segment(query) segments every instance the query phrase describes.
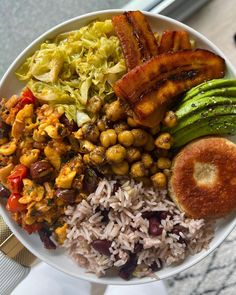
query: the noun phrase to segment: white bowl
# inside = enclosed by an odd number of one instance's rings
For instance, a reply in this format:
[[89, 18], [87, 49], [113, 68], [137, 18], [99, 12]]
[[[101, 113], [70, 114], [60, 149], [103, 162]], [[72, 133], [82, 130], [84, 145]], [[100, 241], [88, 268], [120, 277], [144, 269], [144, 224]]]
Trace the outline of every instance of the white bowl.
[[[87, 273], [85, 269], [81, 268], [67, 256], [62, 249], [52, 250], [46, 250], [39, 238], [36, 234], [29, 235], [18, 226], [11, 218], [3, 205], [0, 205], [0, 213], [3, 217], [5, 221], [15, 235], [22, 243], [26, 247], [36, 256], [53, 267], [71, 276], [93, 282], [105, 284], [129, 285], [153, 282], [155, 279], [148, 277], [140, 279], [136, 277], [129, 281], [125, 281], [118, 277], [114, 277], [110, 276], [98, 278], [93, 274]], [[122, 10], [108, 10], [106, 11], [101, 11], [80, 16], [58, 25], [45, 33], [33, 42], [20, 54], [9, 68], [3, 77], [0, 84], [0, 97], [9, 97], [15, 93], [19, 93], [24, 85], [16, 79], [15, 71], [25, 60], [29, 56], [35, 51], [44, 40], [54, 37], [63, 32], [78, 29], [94, 20], [99, 19], [103, 20], [109, 18], [114, 15], [122, 13]], [[161, 32], [168, 29], [173, 30], [184, 30], [188, 31], [190, 35], [197, 43], [197, 47], [208, 49], [216, 53], [225, 58], [227, 67], [227, 77], [236, 77], [236, 71], [230, 62], [226, 58], [222, 52], [211, 42], [208, 39], [191, 28], [177, 21], [164, 16], [144, 12], [148, 19], [154, 31]], [[177, 266], [166, 267], [162, 270], [157, 272], [158, 278], [164, 279], [174, 275], [190, 267], [198, 262], [218, 247], [233, 229], [236, 225], [236, 217], [232, 215], [224, 219], [216, 221], [216, 232], [214, 238], [211, 242], [208, 250], [203, 251], [193, 256], [189, 256], [184, 262]]]

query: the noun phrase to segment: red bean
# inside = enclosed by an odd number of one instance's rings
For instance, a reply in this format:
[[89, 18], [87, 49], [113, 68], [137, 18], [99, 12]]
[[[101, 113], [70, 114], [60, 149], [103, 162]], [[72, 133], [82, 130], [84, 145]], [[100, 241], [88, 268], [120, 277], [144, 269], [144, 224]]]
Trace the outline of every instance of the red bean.
[[155, 216], [155, 212], [149, 211], [144, 211], [146, 212], [142, 212], [142, 217], [146, 219], [150, 219], [151, 217]]
[[125, 280], [129, 280], [131, 277], [135, 269], [137, 264], [137, 260], [136, 255], [130, 255], [130, 257], [126, 263], [120, 268], [119, 272], [119, 276]]
[[186, 239], [183, 238], [180, 234], [180, 232], [184, 233], [186, 230], [186, 228], [180, 225], [177, 225], [172, 229], [171, 233], [179, 236], [178, 242], [182, 244], [186, 244], [187, 246], [187, 242]]
[[8, 198], [10, 196], [11, 192], [4, 186], [0, 183], [0, 198]]
[[67, 204], [71, 204], [75, 202], [76, 196], [76, 191], [73, 189], [57, 189], [56, 192], [56, 196], [61, 199]]
[[56, 249], [56, 246], [50, 238], [51, 234], [51, 231], [45, 228], [43, 228], [39, 230], [38, 233], [42, 242], [43, 242], [45, 248], [50, 250], [52, 249]]
[[67, 118], [65, 114], [64, 114], [60, 117], [60, 121], [70, 132], [74, 132], [78, 130], [78, 126], [74, 120], [71, 120], [71, 121]]
[[108, 256], [112, 255], [111, 254], [110, 250], [109, 249], [111, 246], [112, 242], [108, 240], [104, 240], [96, 239], [98, 240], [94, 240], [91, 244], [92, 247], [101, 254]]
[[53, 170], [54, 170], [51, 164], [46, 160], [41, 160], [43, 161], [34, 162], [36, 163], [31, 164], [30, 169], [30, 174], [33, 180], [34, 180], [39, 183], [42, 183], [50, 180]]
[[158, 236], [162, 234], [163, 228], [162, 229], [159, 219], [155, 217], [151, 217], [149, 220], [149, 234], [153, 236]]
[[98, 185], [100, 179], [97, 172], [93, 169], [89, 167], [88, 167], [85, 169], [83, 183], [83, 188], [88, 194], [93, 193], [96, 189]]
[[158, 258], [155, 262], [154, 261], [150, 267], [151, 268], [153, 272], [155, 272], [161, 269], [162, 269], [162, 261]]
[[138, 242], [139, 243], [136, 243], [134, 247], [134, 251], [132, 252], [137, 253], [143, 250], [143, 245]]
[[171, 220], [173, 218], [173, 214], [171, 212], [167, 211], [164, 211], [159, 213], [161, 214], [158, 216], [160, 216], [160, 220], [164, 220], [167, 219], [168, 215]]

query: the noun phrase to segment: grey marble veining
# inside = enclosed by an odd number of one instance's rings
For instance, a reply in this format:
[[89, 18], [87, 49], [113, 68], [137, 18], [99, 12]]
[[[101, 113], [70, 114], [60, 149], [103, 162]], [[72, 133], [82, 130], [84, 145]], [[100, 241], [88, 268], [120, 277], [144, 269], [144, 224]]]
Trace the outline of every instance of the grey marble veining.
[[187, 270], [175, 276], [171, 279], [167, 280], [169, 288], [170, 295], [236, 295], [236, 257], [235, 253], [236, 247], [236, 230], [234, 230], [229, 236], [226, 241], [223, 242], [221, 246], [212, 253], [206, 258], [196, 265]]

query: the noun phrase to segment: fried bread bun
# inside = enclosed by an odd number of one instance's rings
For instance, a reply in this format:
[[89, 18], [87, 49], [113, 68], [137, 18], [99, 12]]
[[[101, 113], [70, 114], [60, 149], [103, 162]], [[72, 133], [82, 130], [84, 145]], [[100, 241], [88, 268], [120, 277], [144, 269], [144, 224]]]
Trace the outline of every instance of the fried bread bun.
[[197, 140], [189, 144], [181, 150], [173, 160], [172, 169], [172, 174], [169, 183], [169, 188], [170, 196], [179, 208], [186, 213], [187, 216], [194, 218], [200, 218], [211, 219], [223, 217], [236, 209], [236, 145], [227, 139], [218, 137], [210, 137]]

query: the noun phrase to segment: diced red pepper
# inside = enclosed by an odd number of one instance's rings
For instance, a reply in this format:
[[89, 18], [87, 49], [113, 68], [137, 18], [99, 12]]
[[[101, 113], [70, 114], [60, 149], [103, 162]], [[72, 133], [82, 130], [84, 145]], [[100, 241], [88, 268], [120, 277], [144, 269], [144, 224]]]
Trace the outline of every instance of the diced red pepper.
[[24, 108], [25, 105], [28, 104], [35, 104], [36, 100], [36, 98], [33, 94], [31, 90], [28, 88], [26, 88], [21, 95], [20, 98], [19, 102], [16, 104], [15, 108], [17, 111], [17, 112]]
[[31, 225], [24, 225], [23, 228], [25, 230], [30, 234], [31, 234], [38, 231], [42, 228], [42, 224], [40, 223], [35, 223]]
[[27, 167], [22, 164], [16, 165], [13, 171], [8, 177], [8, 184], [10, 188], [13, 193], [20, 193], [22, 189], [23, 184], [22, 180], [26, 177], [27, 173]]
[[8, 199], [6, 206], [7, 210], [13, 213], [20, 212], [24, 211], [25, 210], [27, 206], [24, 204], [19, 203], [19, 199], [23, 196], [21, 194], [17, 193], [13, 193], [13, 195], [12, 193]]

